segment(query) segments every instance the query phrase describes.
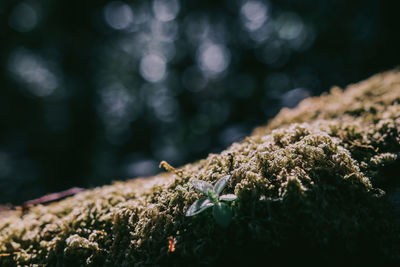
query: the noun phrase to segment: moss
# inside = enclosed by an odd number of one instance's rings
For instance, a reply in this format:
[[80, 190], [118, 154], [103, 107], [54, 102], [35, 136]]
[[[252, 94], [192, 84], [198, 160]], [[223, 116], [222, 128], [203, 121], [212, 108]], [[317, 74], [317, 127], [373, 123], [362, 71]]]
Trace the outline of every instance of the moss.
[[[161, 174], [151, 178], [142, 178], [85, 191], [67, 199], [50, 205], [33, 207], [27, 214], [22, 215], [17, 212], [0, 220], [0, 266], [26, 265], [75, 266], [187, 265], [226, 264], [238, 265], [243, 263], [250, 264], [259, 261], [271, 264], [301, 263], [333, 265], [340, 264], [400, 263], [400, 241], [399, 208], [395, 206], [399, 187], [398, 173], [400, 169], [400, 71], [394, 70], [374, 77], [345, 89], [333, 88], [330, 94], [304, 100], [295, 110], [284, 109], [264, 127], [257, 128], [253, 134], [239, 143], [235, 143], [219, 154], [210, 154], [206, 159], [181, 167], [178, 171]], [[227, 174], [233, 175], [225, 191], [239, 196], [233, 207], [235, 214], [229, 228], [223, 229], [216, 224], [210, 212], [206, 211], [194, 217], [186, 217], [185, 212], [193, 202], [201, 197], [194, 189], [189, 180], [193, 178], [214, 182]], [[168, 236], [176, 238], [175, 252], [168, 252]]]

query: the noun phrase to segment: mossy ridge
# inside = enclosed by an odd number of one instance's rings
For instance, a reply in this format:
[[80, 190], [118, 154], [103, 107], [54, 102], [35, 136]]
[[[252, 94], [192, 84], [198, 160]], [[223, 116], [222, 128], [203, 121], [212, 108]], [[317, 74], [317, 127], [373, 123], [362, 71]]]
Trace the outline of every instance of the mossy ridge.
[[336, 86], [331, 89], [330, 94], [324, 94], [318, 97], [311, 97], [304, 100], [294, 109], [283, 108], [267, 125], [256, 128], [252, 133], [262, 135], [270, 132], [274, 129], [293, 123], [309, 122], [320, 119], [330, 119], [351, 120], [361, 115], [363, 121], [372, 123], [376, 120], [382, 118], [381, 113], [394, 104], [400, 102], [400, 94], [399, 96], [400, 87], [399, 68], [394, 70], [375, 75], [366, 80], [360, 82], [349, 86], [344, 90]]
[[[370, 261], [399, 262], [399, 225], [392, 220], [390, 205], [379, 188], [390, 190], [389, 184], [397, 184], [392, 174], [399, 171], [400, 134], [400, 74], [397, 70], [375, 76], [342, 92], [335, 88], [331, 94], [305, 101], [297, 109], [283, 111], [265, 127], [258, 128], [253, 135], [218, 154], [211, 154], [206, 159], [182, 167], [180, 177], [171, 173], [156, 176], [152, 178], [121, 182], [87, 191], [49, 206], [37, 206], [21, 218], [16, 216], [0, 220], [0, 253], [10, 253], [10, 257], [2, 256], [0, 263], [5, 266], [36, 264], [61, 265], [103, 265], [118, 266], [167, 264], [184, 265], [190, 262], [197, 265], [217, 263], [223, 255], [227, 262], [237, 263], [265, 258], [268, 262], [285, 262], [285, 254], [289, 249], [294, 258], [311, 262], [307, 253], [313, 252], [313, 260], [326, 260], [332, 262], [348, 259]], [[201, 197], [193, 188], [188, 179], [193, 178], [214, 182], [228, 173], [233, 175], [225, 191], [238, 195], [234, 208], [236, 215], [226, 231], [216, 225], [210, 213], [205, 212], [194, 217], [185, 217], [185, 211], [193, 202]], [[168, 236], [174, 236], [177, 241], [175, 253], [168, 253]], [[388, 174], [385, 167], [396, 166]]]

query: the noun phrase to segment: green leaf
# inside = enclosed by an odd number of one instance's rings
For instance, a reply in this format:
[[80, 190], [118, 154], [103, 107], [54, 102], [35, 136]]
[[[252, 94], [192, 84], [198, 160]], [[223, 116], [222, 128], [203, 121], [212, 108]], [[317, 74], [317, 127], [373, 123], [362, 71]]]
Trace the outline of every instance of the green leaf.
[[214, 206], [213, 210], [213, 214], [216, 221], [220, 226], [226, 228], [229, 224], [231, 220], [233, 214], [229, 206], [223, 203], [220, 202]]
[[205, 181], [200, 180], [196, 179], [191, 179], [191, 181], [193, 185], [195, 188], [196, 189], [205, 194], [208, 195], [208, 191], [211, 190], [213, 190], [213, 188], [211, 184]]
[[214, 206], [214, 202], [213, 204], [208, 198], [204, 198], [202, 199], [196, 200], [189, 208], [186, 213], [186, 216], [193, 216], [200, 213], [210, 207]]
[[233, 201], [237, 198], [236, 195], [232, 194], [225, 194], [227, 195], [223, 195], [219, 197], [219, 200], [222, 201]]
[[219, 180], [218, 180], [214, 186], [214, 190], [217, 195], [219, 195], [225, 187], [228, 181], [231, 177], [231, 175], [227, 175], [223, 177]]

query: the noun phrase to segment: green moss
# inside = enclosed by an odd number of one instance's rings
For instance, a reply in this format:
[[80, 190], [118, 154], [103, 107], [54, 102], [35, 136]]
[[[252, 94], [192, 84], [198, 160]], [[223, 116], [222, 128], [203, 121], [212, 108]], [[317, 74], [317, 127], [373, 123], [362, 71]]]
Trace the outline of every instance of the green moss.
[[[107, 265], [112, 266], [148, 265], [173, 265], [230, 263], [234, 265], [258, 261], [283, 264], [291, 262], [322, 263], [334, 265], [340, 263], [400, 263], [400, 230], [397, 211], [393, 207], [391, 199], [399, 185], [398, 176], [400, 169], [400, 72], [396, 70], [375, 76], [363, 82], [351, 86], [344, 91], [334, 87], [329, 95], [304, 100], [295, 110], [284, 109], [268, 125], [256, 129], [251, 136], [218, 154], [210, 154], [206, 159], [181, 167], [177, 175], [172, 172], [150, 178], [128, 181], [85, 191], [67, 199], [47, 206], [35, 206], [25, 216], [16, 213], [0, 220], [0, 265], [7, 266], [35, 264], [57, 266]], [[224, 192], [238, 195], [233, 207], [235, 214], [231, 223], [227, 229], [220, 228], [215, 222], [210, 211], [206, 211], [193, 217], [186, 217], [185, 212], [193, 202], [202, 196], [194, 190], [188, 179], [195, 178], [213, 183], [227, 174], [233, 175]], [[176, 238], [176, 252], [168, 252], [168, 236]]]

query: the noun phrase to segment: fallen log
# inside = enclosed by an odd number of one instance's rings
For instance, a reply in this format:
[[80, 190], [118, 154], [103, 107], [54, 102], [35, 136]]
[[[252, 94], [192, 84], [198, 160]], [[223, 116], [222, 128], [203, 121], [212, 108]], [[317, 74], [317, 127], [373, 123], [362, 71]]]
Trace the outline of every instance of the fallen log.
[[[265, 126], [255, 129], [253, 134], [218, 154], [211, 154], [205, 159], [176, 169], [165, 163], [169, 171], [152, 177], [131, 180], [80, 192], [73, 196], [47, 205], [36, 204], [24, 215], [12, 214], [0, 219], [0, 266], [24, 265], [75, 266], [90, 265], [94, 266], [189, 265], [243, 264], [284, 265], [298, 264], [319, 265], [344, 265], [400, 264], [400, 196], [400, 70], [394, 70], [371, 77], [362, 82], [350, 86], [344, 90], [334, 87], [329, 94], [306, 99], [293, 109], [284, 109]], [[228, 174], [230, 178], [223, 192], [237, 197], [230, 205], [234, 216], [226, 229], [217, 224], [210, 209], [190, 217], [185, 216], [189, 207], [205, 195], [196, 191], [191, 181], [195, 179], [213, 184]]]

